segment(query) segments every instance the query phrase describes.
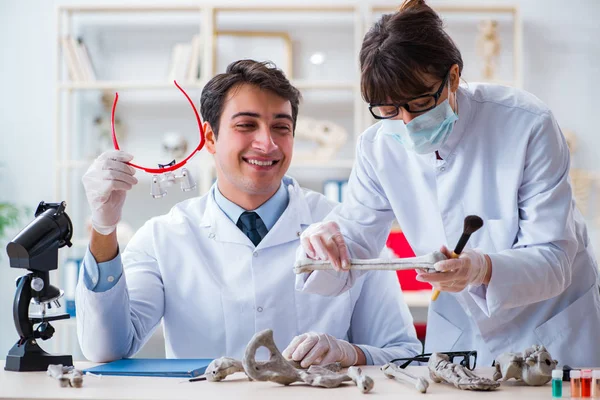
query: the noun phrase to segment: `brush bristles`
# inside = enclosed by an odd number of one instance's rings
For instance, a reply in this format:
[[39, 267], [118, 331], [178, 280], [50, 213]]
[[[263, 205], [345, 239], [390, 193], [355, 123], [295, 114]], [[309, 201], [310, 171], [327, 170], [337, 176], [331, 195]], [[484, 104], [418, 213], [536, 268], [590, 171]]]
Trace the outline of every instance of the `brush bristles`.
[[474, 215], [470, 215], [465, 218], [464, 223], [464, 228], [463, 232], [469, 235], [473, 233], [482, 227], [484, 223], [482, 219], [478, 216]]

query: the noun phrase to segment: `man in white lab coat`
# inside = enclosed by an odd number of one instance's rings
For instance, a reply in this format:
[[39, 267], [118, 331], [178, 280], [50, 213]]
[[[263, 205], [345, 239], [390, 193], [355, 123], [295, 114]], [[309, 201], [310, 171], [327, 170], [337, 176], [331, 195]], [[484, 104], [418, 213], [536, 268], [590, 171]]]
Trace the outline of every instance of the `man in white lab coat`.
[[349, 182], [347, 200], [320, 223], [310, 227], [302, 234], [303, 256], [332, 260], [339, 272], [315, 272], [298, 276], [297, 287], [304, 291], [336, 296], [361, 281], [357, 272], [341, 272], [349, 257], [372, 258], [380, 251], [395, 216], [417, 256], [433, 251], [443, 244], [453, 249], [463, 231], [463, 218], [474, 213], [484, 220], [483, 228], [473, 234], [460, 258], [436, 263], [437, 273], [421, 273], [418, 278], [443, 292], [429, 308], [425, 351], [478, 350], [478, 365], [489, 366], [500, 353], [522, 351], [533, 344], [543, 344], [562, 365], [600, 367], [600, 299], [597, 264], [583, 219], [575, 204], [569, 179], [569, 154], [566, 142], [551, 111], [539, 99], [521, 90], [489, 84], [473, 84], [459, 88], [459, 79], [463, 66], [460, 52], [444, 31], [439, 16], [420, 0], [409, 0], [398, 13], [382, 16], [365, 37], [361, 52], [362, 90], [375, 119], [382, 119], [363, 133], [358, 142], [356, 162]]
[[214, 358], [225, 356], [241, 359], [248, 342], [255, 333], [268, 328], [273, 329], [276, 344], [288, 358], [300, 361], [303, 366], [340, 361], [345, 366], [369, 363], [382, 364], [394, 358], [416, 355], [421, 349], [394, 273], [370, 274], [359, 284], [335, 299], [294, 291], [293, 264], [301, 233], [309, 225], [322, 219], [334, 207], [323, 195], [301, 189], [296, 182], [285, 175], [290, 163], [300, 94], [279, 70], [266, 63], [244, 60], [230, 64], [225, 73], [216, 76], [204, 87], [201, 99], [207, 150], [214, 156], [218, 181], [206, 195], [179, 203], [167, 214], [151, 219], [137, 232], [121, 256], [117, 245], [115, 227], [120, 218], [126, 192], [137, 183], [133, 168], [125, 164], [132, 156], [121, 151], [110, 151], [100, 156], [84, 175], [83, 182], [92, 211], [93, 230], [90, 245], [84, 259], [76, 294], [78, 334], [83, 354], [92, 361], [106, 361], [133, 356], [142, 346], [163, 319], [167, 358]]

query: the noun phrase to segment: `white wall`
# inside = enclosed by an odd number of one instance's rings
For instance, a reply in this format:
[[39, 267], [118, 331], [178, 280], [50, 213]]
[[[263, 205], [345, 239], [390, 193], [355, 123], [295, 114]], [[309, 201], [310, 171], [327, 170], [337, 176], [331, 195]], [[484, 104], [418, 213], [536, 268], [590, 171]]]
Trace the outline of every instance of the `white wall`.
[[[64, 3], [45, 0], [0, 0], [0, 88], [2, 92], [0, 99], [0, 164], [4, 165], [0, 170], [0, 201], [10, 200], [19, 204], [34, 207], [41, 200], [54, 201], [54, 168], [55, 86], [55, 4]], [[580, 147], [575, 156], [574, 165], [600, 172], [599, 152], [600, 138], [598, 123], [598, 94], [600, 90], [600, 26], [597, 21], [600, 17], [600, 1], [594, 0], [502, 0], [493, 4], [517, 4], [521, 7], [524, 27], [524, 88], [534, 93], [552, 108], [560, 124], [575, 131], [579, 138]], [[12, 271], [7, 264], [6, 253], [2, 249], [0, 256], [0, 357], [4, 358], [5, 354], [16, 339], [11, 313], [14, 279], [20, 271]], [[461, 4], [482, 4], [481, 0], [462, 0]], [[454, 3], [448, 1], [431, 1], [432, 5]], [[67, 3], [92, 3], [92, 1], [78, 0]], [[346, 3], [342, 0], [332, 0], [331, 3]], [[136, 4], [149, 3], [141, 1], [130, 1]], [[271, 0], [262, 4], [278, 4]], [[120, 1], [108, 1], [117, 5]], [[5, 240], [0, 242], [4, 250]]]

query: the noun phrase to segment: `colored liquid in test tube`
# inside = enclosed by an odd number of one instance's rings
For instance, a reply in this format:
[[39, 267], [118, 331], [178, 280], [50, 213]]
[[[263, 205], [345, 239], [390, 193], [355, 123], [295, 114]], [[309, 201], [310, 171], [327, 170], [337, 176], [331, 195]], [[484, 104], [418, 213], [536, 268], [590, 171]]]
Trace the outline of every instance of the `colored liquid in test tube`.
[[562, 396], [562, 383], [563, 371], [560, 369], [556, 369], [552, 371], [552, 397], [555, 398], [561, 398]]
[[581, 397], [587, 398], [591, 397], [592, 372], [592, 370], [587, 369], [589, 370], [582, 370], [581, 373]]
[[581, 371], [579, 370], [571, 370], [570, 372], [571, 398], [580, 398], [581, 396]]

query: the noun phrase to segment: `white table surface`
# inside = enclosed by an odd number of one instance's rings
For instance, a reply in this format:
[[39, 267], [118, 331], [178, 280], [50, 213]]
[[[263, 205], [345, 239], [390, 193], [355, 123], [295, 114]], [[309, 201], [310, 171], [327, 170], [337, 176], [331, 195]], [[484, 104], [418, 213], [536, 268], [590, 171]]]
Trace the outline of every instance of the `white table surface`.
[[[528, 387], [514, 381], [504, 382], [497, 391], [489, 392], [463, 391], [446, 384], [438, 384], [431, 382], [426, 394], [421, 394], [408, 384], [386, 378], [377, 366], [369, 366], [362, 369], [375, 380], [375, 387], [368, 395], [362, 394], [352, 383], [346, 383], [341, 387], [332, 389], [318, 388], [296, 383], [288, 387], [270, 382], [249, 382], [242, 372], [230, 376], [223, 382], [211, 382], [203, 381], [191, 383], [182, 378], [122, 377], [105, 376], [99, 377], [85, 376], [82, 388], [61, 388], [56, 380], [51, 378], [44, 372], [13, 372], [4, 370], [4, 361], [0, 361], [0, 399], [178, 399], [215, 399], [219, 400], [244, 398], [260, 400], [269, 399], [336, 400], [388, 398], [397, 400], [458, 399], [480, 398], [500, 400], [517, 399], [551, 399], [551, 387], [550, 383], [540, 387]], [[406, 369], [415, 375], [427, 376], [428, 372], [426, 367], [410, 367]], [[491, 377], [493, 368], [475, 370], [481, 376]], [[90, 367], [97, 364], [82, 362], [75, 362], [75, 366], [81, 369]], [[568, 386], [565, 382], [563, 389], [564, 398], [569, 396]]]

